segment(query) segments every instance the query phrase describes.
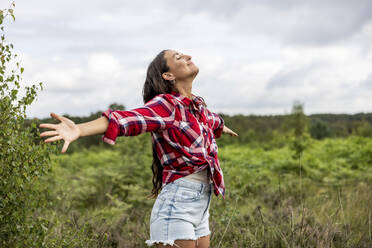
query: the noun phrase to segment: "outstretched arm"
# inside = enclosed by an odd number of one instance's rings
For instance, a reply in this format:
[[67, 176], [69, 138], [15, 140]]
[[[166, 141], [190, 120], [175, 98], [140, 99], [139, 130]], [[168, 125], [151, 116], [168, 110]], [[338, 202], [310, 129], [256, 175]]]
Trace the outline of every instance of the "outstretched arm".
[[119, 136], [135, 136], [145, 132], [159, 132], [169, 128], [173, 125], [175, 112], [174, 104], [171, 97], [165, 94], [161, 94], [148, 101], [144, 106], [128, 111], [113, 111], [109, 109], [102, 114], [108, 119], [109, 123], [106, 131], [103, 137], [103, 141], [109, 144], [115, 144], [116, 138]]
[[52, 131], [43, 132], [40, 137], [53, 136], [45, 140], [45, 142], [53, 142], [63, 139], [65, 142], [61, 152], [65, 153], [70, 143], [83, 136], [87, 136], [99, 134], [104, 134], [103, 139], [106, 142], [110, 144], [114, 144], [117, 136], [134, 136], [146, 132], [154, 132], [163, 130], [168, 128], [172, 125], [174, 118], [174, 107], [170, 98], [163, 94], [155, 97], [144, 105], [145, 106], [129, 111], [115, 111], [109, 110], [104, 112], [102, 117], [86, 123], [76, 124], [68, 118], [51, 113], [52, 117], [60, 121], [60, 124], [50, 124], [44, 123], [39, 126], [42, 128], [52, 129]]
[[60, 123], [56, 124], [50, 124], [46, 123], [40, 124], [39, 128], [47, 128], [53, 131], [46, 131], [40, 134], [41, 137], [53, 136], [45, 140], [46, 143], [57, 141], [62, 139], [64, 140], [64, 144], [61, 152], [63, 153], [66, 152], [68, 147], [70, 143], [76, 140], [80, 137], [93, 135], [102, 134], [106, 131], [109, 122], [106, 117], [101, 117], [95, 120], [86, 123], [76, 124], [71, 120], [67, 118], [51, 112], [51, 117], [60, 121]]

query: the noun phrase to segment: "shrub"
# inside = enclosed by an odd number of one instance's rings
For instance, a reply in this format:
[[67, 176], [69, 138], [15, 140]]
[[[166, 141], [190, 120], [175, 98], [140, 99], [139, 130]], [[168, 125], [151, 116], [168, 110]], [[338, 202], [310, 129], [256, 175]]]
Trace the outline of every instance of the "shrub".
[[[37, 131], [35, 123], [29, 127], [25, 128], [26, 109], [35, 99], [38, 90], [42, 87], [41, 83], [38, 85], [33, 85], [29, 87], [21, 88], [21, 76], [24, 70], [17, 61], [17, 56], [13, 51], [13, 45], [6, 42], [3, 21], [9, 14], [15, 20], [13, 12], [14, 4], [12, 3], [11, 8], [0, 11], [0, 27], [1, 31], [0, 52], [0, 121], [1, 125], [0, 136], [0, 247], [41, 247], [43, 238], [47, 230], [45, 220], [39, 216], [38, 210], [45, 204], [44, 198], [46, 191], [37, 179], [48, 171], [49, 155], [51, 151], [52, 147], [46, 147], [34, 136]], [[25, 91], [24, 97], [19, 96], [20, 91]]]

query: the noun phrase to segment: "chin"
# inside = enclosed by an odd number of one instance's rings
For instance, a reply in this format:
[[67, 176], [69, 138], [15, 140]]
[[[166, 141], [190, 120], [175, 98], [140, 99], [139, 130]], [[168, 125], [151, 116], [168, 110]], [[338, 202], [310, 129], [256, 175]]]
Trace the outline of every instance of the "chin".
[[196, 76], [198, 74], [199, 70], [200, 69], [196, 66], [193, 67], [195, 67], [193, 71], [193, 74]]

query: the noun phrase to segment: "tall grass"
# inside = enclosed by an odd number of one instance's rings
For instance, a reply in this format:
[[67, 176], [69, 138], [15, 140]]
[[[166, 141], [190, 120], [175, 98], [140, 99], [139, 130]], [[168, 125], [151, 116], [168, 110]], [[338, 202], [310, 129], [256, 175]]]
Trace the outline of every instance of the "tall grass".
[[[297, 160], [291, 156], [291, 149], [287, 147], [266, 150], [237, 145], [225, 146], [219, 152], [227, 187], [226, 199], [213, 197], [210, 211], [211, 247], [371, 247], [372, 170], [370, 165], [372, 161], [372, 140], [363, 138], [336, 139], [313, 142], [301, 158], [301, 177]], [[44, 214], [49, 219], [48, 234], [45, 240], [45, 247], [146, 247], [144, 242], [149, 236], [149, 223], [151, 208], [154, 201], [146, 198], [151, 189], [151, 145], [147, 137], [126, 138], [110, 150], [91, 150], [54, 158], [53, 173], [45, 179], [50, 188], [50, 207]]]
[[336, 187], [320, 185], [309, 182], [304, 184], [306, 191], [303, 196], [303, 206], [297, 194], [301, 192], [294, 192], [289, 188], [282, 188], [283, 193], [262, 191], [262, 194], [239, 200], [237, 211], [232, 204], [222, 204], [218, 201], [214, 201], [211, 210], [211, 225], [213, 229], [212, 244], [225, 244], [220, 247], [370, 247], [371, 243], [370, 226], [370, 218], [372, 202], [371, 192], [371, 186], [362, 180], [361, 182], [354, 182], [343, 187]]

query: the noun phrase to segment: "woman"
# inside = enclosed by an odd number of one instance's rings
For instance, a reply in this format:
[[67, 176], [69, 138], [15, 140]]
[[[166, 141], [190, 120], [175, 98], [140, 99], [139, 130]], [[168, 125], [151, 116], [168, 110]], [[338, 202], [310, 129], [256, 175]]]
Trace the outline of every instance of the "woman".
[[130, 111], [114, 111], [110, 109], [103, 113], [101, 117], [95, 120], [77, 125], [67, 118], [51, 113], [52, 117], [60, 121], [60, 124], [41, 124], [40, 127], [53, 130], [41, 133], [41, 137], [52, 136], [44, 141], [51, 142], [63, 139], [64, 144], [61, 152], [66, 152], [69, 144], [80, 137], [99, 134], [104, 134], [103, 140], [110, 144], [114, 144], [117, 136], [132, 136], [147, 132], [151, 132], [153, 143], [153, 184], [152, 195], [157, 197], [151, 213], [150, 226], [150, 239], [145, 242], [150, 246], [155, 244], [159, 247], [169, 247], [173, 246], [185, 248], [208, 248], [210, 243], [209, 216], [209, 208], [212, 191], [217, 195], [224, 194], [224, 182], [217, 155], [217, 145], [215, 141], [222, 133], [238, 136], [234, 132], [225, 126], [222, 118], [207, 109], [203, 99], [192, 94], [192, 83], [198, 73], [199, 69], [191, 60], [191, 56], [183, 54], [173, 50], [164, 50], [155, 57], [148, 67], [146, 80], [143, 89], [144, 106]]

